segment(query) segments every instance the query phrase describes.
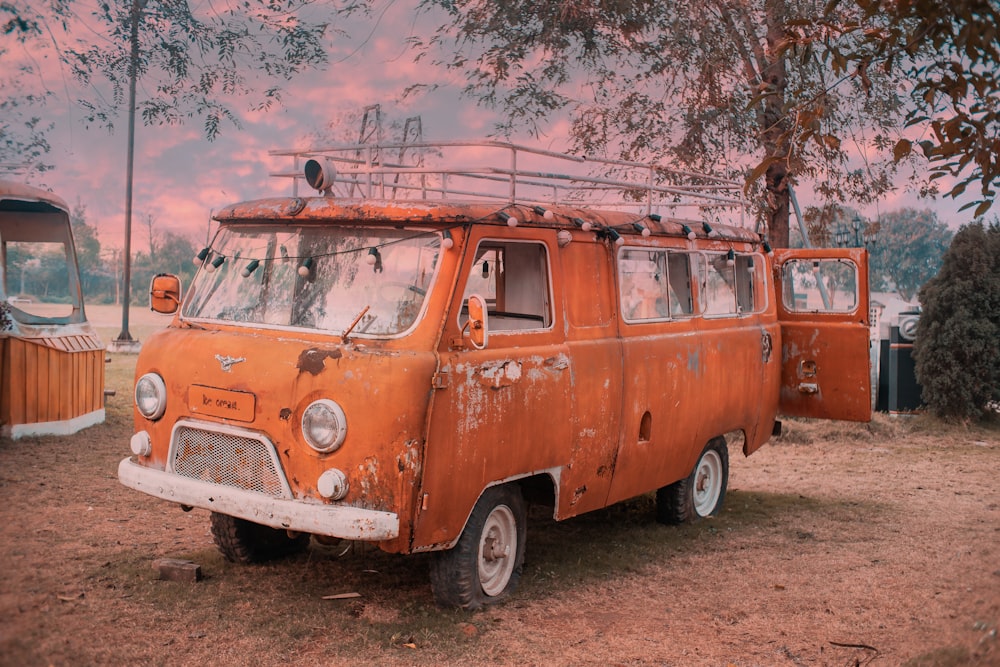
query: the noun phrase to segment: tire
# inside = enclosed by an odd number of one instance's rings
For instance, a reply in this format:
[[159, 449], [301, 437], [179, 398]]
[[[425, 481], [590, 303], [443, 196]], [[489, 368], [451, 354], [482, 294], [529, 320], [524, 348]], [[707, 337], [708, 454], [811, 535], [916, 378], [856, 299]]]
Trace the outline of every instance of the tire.
[[724, 438], [718, 437], [709, 442], [701, 454], [694, 468], [688, 477], [658, 490], [656, 496], [656, 504], [657, 522], [672, 525], [696, 522], [707, 517], [717, 515], [723, 504], [727, 488], [729, 468], [728, 449]]
[[310, 536], [302, 533], [292, 538], [287, 531], [273, 528], [223, 514], [211, 512], [211, 532], [216, 546], [227, 561], [243, 564], [260, 563], [302, 552], [308, 547]]
[[456, 545], [447, 551], [437, 552], [432, 559], [430, 575], [432, 588], [436, 601], [441, 606], [473, 610], [503, 601], [515, 590], [523, 570], [526, 530], [526, 508], [520, 488], [515, 485], [504, 485], [487, 489], [476, 504]]

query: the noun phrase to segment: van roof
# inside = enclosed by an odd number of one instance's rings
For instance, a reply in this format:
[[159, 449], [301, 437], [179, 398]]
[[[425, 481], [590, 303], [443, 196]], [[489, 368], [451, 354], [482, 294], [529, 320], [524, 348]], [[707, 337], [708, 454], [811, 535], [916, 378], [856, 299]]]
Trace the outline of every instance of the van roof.
[[[511, 217], [528, 225], [559, 228], [592, 227], [597, 231], [613, 229], [620, 234], [649, 232], [653, 234], [760, 242], [760, 235], [748, 228], [752, 221], [741, 183], [709, 175], [676, 170], [664, 165], [588, 158], [495, 141], [452, 141], [393, 144], [359, 144], [272, 151], [271, 156], [291, 158], [294, 168], [271, 175], [292, 180], [292, 197], [245, 202], [222, 209], [213, 217], [220, 222], [287, 220], [318, 223], [398, 222], [443, 227], [476, 223], [507, 225]], [[319, 196], [301, 197], [298, 190], [311, 187], [319, 191]]]

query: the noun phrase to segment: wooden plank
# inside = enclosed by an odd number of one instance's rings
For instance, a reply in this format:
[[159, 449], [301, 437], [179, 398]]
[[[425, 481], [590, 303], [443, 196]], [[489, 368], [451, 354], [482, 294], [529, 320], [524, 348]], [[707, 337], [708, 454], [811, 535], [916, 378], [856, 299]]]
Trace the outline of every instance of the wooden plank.
[[95, 410], [103, 408], [104, 404], [104, 394], [106, 379], [105, 375], [106, 369], [104, 360], [105, 356], [104, 350], [97, 350], [91, 353], [92, 359], [93, 377], [94, 377], [91, 409]]
[[10, 369], [8, 358], [10, 350], [10, 342], [8, 338], [0, 338], [0, 424], [5, 424], [9, 422], [10, 416], [10, 395], [12, 391], [12, 386], [9, 375]]
[[38, 391], [38, 347], [22, 341], [21, 347], [24, 359], [24, 374], [23, 378], [24, 394], [24, 408], [17, 423], [36, 423], [38, 419], [38, 406], [39, 402]]
[[68, 394], [64, 390], [67, 386], [66, 379], [70, 369], [68, 365], [69, 357], [66, 353], [59, 350], [50, 348], [47, 352], [49, 376], [49, 389], [48, 398], [50, 402], [47, 410], [48, 414], [46, 421], [60, 421], [73, 417], [71, 407], [67, 404]]

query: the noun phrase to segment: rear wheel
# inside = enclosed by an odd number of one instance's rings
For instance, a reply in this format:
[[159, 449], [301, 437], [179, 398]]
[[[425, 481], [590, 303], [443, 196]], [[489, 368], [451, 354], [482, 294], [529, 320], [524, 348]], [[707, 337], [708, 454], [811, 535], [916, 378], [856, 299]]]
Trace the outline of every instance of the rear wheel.
[[215, 544], [226, 560], [240, 564], [258, 563], [302, 552], [308, 547], [310, 536], [307, 534], [289, 535], [288, 531], [273, 528], [230, 516], [213, 512], [211, 516], [211, 530]]
[[475, 609], [502, 601], [511, 594], [516, 587], [522, 572], [525, 546], [526, 508], [520, 489], [512, 484], [486, 489], [477, 503], [458, 542], [452, 549], [436, 553], [431, 565], [431, 584], [437, 602], [442, 606]]
[[656, 495], [657, 520], [662, 523], [674, 525], [693, 522], [718, 513], [724, 501], [728, 482], [728, 451], [725, 439], [720, 437], [714, 439], [707, 444], [690, 475], [686, 478], [659, 489]]

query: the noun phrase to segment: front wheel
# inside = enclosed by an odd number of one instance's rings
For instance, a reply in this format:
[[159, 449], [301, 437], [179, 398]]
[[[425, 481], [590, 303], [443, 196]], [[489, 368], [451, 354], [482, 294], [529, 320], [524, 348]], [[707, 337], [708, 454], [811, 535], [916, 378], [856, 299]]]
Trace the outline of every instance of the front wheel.
[[520, 489], [512, 484], [487, 489], [479, 499], [457, 543], [452, 549], [436, 553], [431, 564], [431, 584], [437, 602], [443, 606], [472, 610], [499, 602], [509, 596], [516, 587], [523, 569], [526, 531], [526, 508]]
[[699, 458], [691, 474], [686, 478], [659, 489], [656, 495], [657, 520], [662, 523], [674, 525], [695, 522], [718, 513], [723, 503], [727, 489], [729, 468], [728, 451], [725, 439], [719, 436], [708, 443]]
[[215, 544], [226, 560], [240, 564], [258, 563], [302, 552], [308, 547], [310, 536], [306, 534], [289, 535], [288, 531], [276, 529], [212, 511], [211, 518], [211, 530]]

